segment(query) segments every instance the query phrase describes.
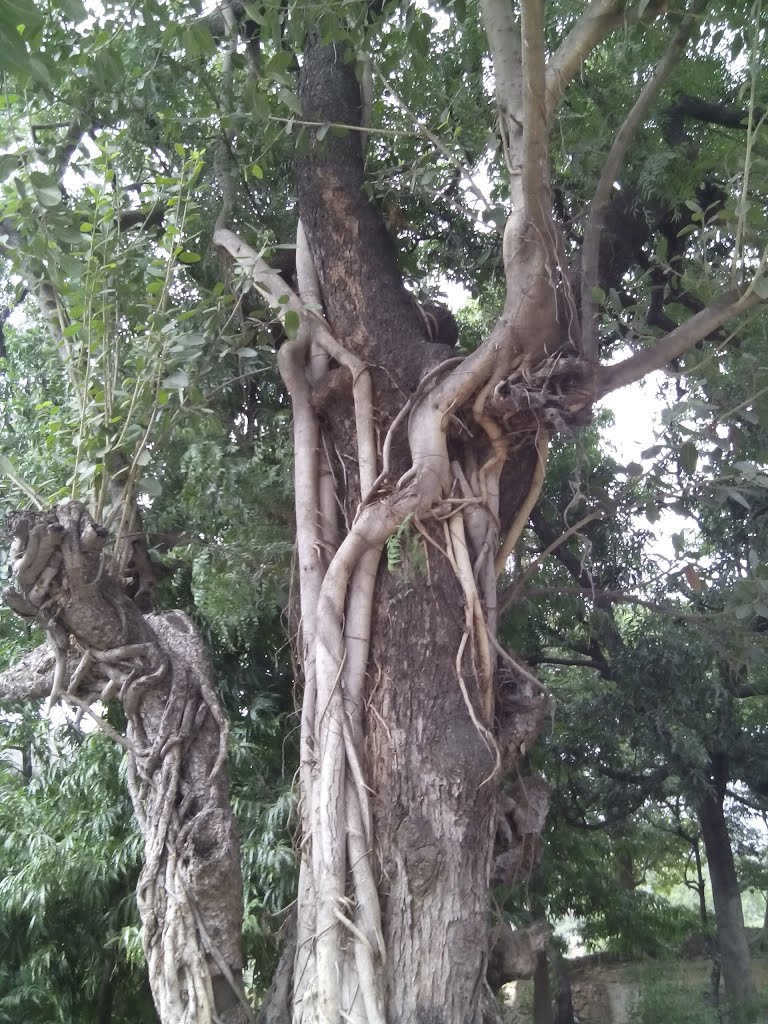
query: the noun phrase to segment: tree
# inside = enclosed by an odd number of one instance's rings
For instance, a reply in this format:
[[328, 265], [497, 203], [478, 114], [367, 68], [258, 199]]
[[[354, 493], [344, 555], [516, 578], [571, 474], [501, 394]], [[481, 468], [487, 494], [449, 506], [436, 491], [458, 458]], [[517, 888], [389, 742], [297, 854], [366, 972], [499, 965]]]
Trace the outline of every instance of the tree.
[[[301, 720], [300, 771], [302, 843], [295, 942], [265, 1010], [273, 1019], [382, 1021], [495, 1019], [485, 976], [495, 835], [501, 830], [507, 875], [520, 872], [543, 819], [544, 789], [531, 778], [502, 794], [502, 780], [515, 778], [549, 708], [548, 694], [521, 661], [499, 643], [497, 586], [541, 492], [552, 437], [588, 423], [595, 400], [672, 362], [683, 369], [695, 347], [763, 302], [759, 63], [763, 36], [758, 19], [695, 1], [668, 12], [664, 2], [506, 3], [401, 9], [385, 4], [223, 4], [204, 17], [176, 3], [112, 8], [90, 18], [77, 0], [47, 14], [25, 0], [0, 9], [12, 87], [4, 172], [14, 180], [5, 200], [4, 253], [40, 307], [64, 365], [77, 428], [70, 492], [116, 528], [111, 536], [79, 503], [13, 517], [11, 607], [47, 625], [54, 658], [6, 674], [6, 695], [38, 696], [54, 682], [53, 697], [84, 708], [95, 695], [120, 697], [127, 720], [131, 792], [147, 850], [138, 894], [153, 993], [161, 1020], [244, 1020], [235, 834], [223, 765], [226, 728], [194, 622], [178, 614], [141, 616], [156, 581], [142, 527], [176, 466], [175, 439], [228, 397], [230, 443], [261, 444], [265, 430], [252, 339], [274, 338], [293, 417]], [[441, 273], [473, 281], [479, 296], [500, 285], [502, 306], [473, 351], [457, 351], [450, 321], [405, 286]], [[223, 374], [217, 357], [235, 349], [244, 363], [245, 395]], [[600, 361], [620, 340], [634, 352], [609, 366]], [[730, 178], [716, 174], [718, 149], [728, 153]], [[732, 62], [729, 48], [747, 47], [748, 67]], [[728, 125], [727, 143], [707, 131], [710, 123]], [[670, 97], [693, 80], [703, 95]], [[496, 108], [484, 89], [491, 59]], [[480, 174], [490, 179], [492, 202], [486, 203]]]
[[[516, 644], [532, 665], [555, 666], [551, 684], [559, 699], [560, 715], [543, 764], [556, 790], [557, 819], [580, 829], [615, 831], [662, 802], [652, 817], [658, 827], [693, 846], [703, 917], [705, 912], [698, 846], [699, 836], [706, 854], [717, 926], [718, 956], [730, 1002], [750, 1004], [754, 989], [734, 852], [734, 823], [746, 806], [758, 810], [765, 755], [763, 751], [765, 660], [761, 571], [753, 552], [762, 545], [762, 515], [747, 501], [762, 501], [762, 480], [746, 455], [762, 447], [761, 428], [756, 419], [750, 441], [740, 436], [735, 457], [724, 435], [721, 448], [711, 442], [712, 426], [733, 403], [708, 376], [685, 383], [691, 416], [676, 447], [673, 426], [664, 442], [643, 452], [645, 467], [636, 463], [619, 483], [616, 463], [582, 438], [581, 455], [590, 467], [583, 501], [600, 495], [623, 512], [608, 519], [584, 522], [579, 536], [556, 537], [556, 516], [576, 471], [573, 452], [563, 448], [552, 466], [547, 495], [531, 519], [535, 544], [546, 551], [556, 543], [555, 556], [531, 591], [552, 597], [547, 608], [518, 606], [506, 629], [518, 622]], [[670, 538], [675, 554], [666, 570], [664, 557], [647, 552], [648, 527], [636, 523], [637, 510], [649, 509], [649, 499], [670, 502], [678, 515], [695, 521], [693, 530], [682, 528]], [[611, 918], [611, 899], [591, 897], [585, 884], [586, 917]], [[572, 884], [559, 877], [554, 903], [580, 905]], [[721, 511], [734, 494], [751, 512], [736, 522]], [[727, 386], [739, 389], [737, 365], [751, 362], [749, 331]], [[644, 929], [624, 911], [628, 942], [642, 942]], [[697, 823], [694, 830], [670, 819], [670, 811], [683, 806]], [[525, 601], [527, 569], [511, 590], [517, 601]], [[620, 491], [631, 492], [636, 511], [624, 520], [629, 503]], [[631, 847], [640, 850], [636, 823]], [[702, 432], [696, 431], [698, 401], [702, 420]], [[572, 844], [569, 831], [555, 842]], [[542, 562], [539, 554], [530, 560], [533, 570]], [[611, 835], [599, 840], [604, 851]], [[752, 394], [752, 381], [741, 394]]]

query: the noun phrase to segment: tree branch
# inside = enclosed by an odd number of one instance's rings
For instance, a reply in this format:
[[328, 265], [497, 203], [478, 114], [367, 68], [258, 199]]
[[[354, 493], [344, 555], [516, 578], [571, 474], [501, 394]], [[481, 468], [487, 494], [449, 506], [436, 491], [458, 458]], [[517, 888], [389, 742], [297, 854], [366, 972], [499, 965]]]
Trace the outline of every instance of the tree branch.
[[546, 70], [546, 104], [549, 115], [553, 113], [570, 81], [576, 76], [583, 62], [596, 46], [620, 27], [657, 17], [667, 10], [667, 0], [654, 0], [644, 5], [640, 3], [631, 11], [621, 11], [621, 0], [592, 0], [582, 15], [548, 62]]
[[[50, 645], [46, 642], [24, 655], [15, 665], [0, 673], [0, 701], [15, 704], [34, 702], [47, 698], [52, 691], [55, 663], [55, 655]], [[68, 670], [73, 673], [79, 660], [71, 651], [68, 657]]]
[[639, 352], [618, 364], [599, 368], [596, 383], [596, 400], [609, 393], [643, 378], [648, 374], [667, 365], [690, 349], [733, 317], [759, 305], [763, 300], [753, 287], [760, 272], [750, 284], [729, 291], [700, 312], [691, 317], [652, 347]]
[[[598, 360], [598, 304], [594, 297], [594, 289], [598, 286], [600, 242], [614, 182], [618, 175], [630, 146], [686, 45], [696, 23], [695, 15], [689, 14], [683, 20], [664, 55], [641, 92], [636, 102], [618, 131], [610, 150], [591, 202], [589, 216], [585, 227], [582, 258], [581, 333], [581, 353], [586, 360], [595, 364]], [[698, 0], [693, 11], [699, 11], [707, 0]]]
[[541, 564], [550, 554], [554, 552], [567, 540], [590, 522], [603, 516], [603, 510], [598, 510], [590, 513], [565, 531], [551, 542], [547, 547], [536, 556], [521, 576], [505, 589], [500, 598], [499, 605], [500, 612], [504, 611], [517, 599], [525, 585], [533, 576]]
[[[748, 121], [749, 111], [745, 109], [707, 101], [682, 93], [668, 111], [668, 116], [672, 119], [690, 118], [725, 127], [746, 130]], [[759, 119], [764, 112], [757, 108], [754, 112], [755, 119]]]
[[683, 612], [672, 606], [662, 604], [637, 597], [619, 590], [610, 590], [583, 585], [579, 586], [550, 586], [530, 587], [526, 589], [526, 595], [532, 597], [540, 597], [557, 595], [562, 596], [574, 596], [587, 598], [605, 603], [620, 603], [634, 605], [645, 608], [658, 614], [665, 615], [682, 621], [699, 622], [705, 619], [720, 618], [725, 616], [726, 612], [705, 612], [697, 613]]
[[522, 93], [523, 139], [522, 186], [524, 206], [527, 216], [539, 226], [548, 222], [551, 214], [551, 202], [549, 196], [549, 184], [548, 121], [546, 104], [543, 99], [545, 92], [545, 65], [543, 0], [521, 0], [521, 36], [522, 46], [521, 57], [523, 86]]
[[499, 124], [506, 163], [510, 176], [511, 199], [513, 207], [518, 208], [522, 205], [521, 182], [520, 147], [522, 139], [522, 126], [519, 115], [522, 108], [522, 65], [520, 28], [514, 15], [513, 5], [505, 0], [480, 0], [484, 25], [490, 48], [494, 71], [496, 101], [499, 114]]

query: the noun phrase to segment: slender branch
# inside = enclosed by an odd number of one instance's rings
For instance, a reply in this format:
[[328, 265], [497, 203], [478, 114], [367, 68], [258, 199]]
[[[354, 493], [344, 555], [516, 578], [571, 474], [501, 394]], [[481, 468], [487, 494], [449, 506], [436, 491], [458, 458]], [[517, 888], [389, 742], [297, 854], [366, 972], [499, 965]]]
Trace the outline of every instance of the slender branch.
[[449, 148], [444, 142], [425, 125], [421, 123], [417, 114], [409, 108], [387, 80], [380, 76], [388, 92], [389, 97], [397, 107], [417, 124], [421, 132], [458, 171], [472, 193], [485, 208], [490, 209], [492, 204], [474, 179], [470, 170]]
[[667, 7], [667, 0], [653, 0], [645, 5], [640, 3], [630, 11], [621, 10], [621, 0], [592, 0], [547, 64], [546, 99], [547, 110], [551, 116], [570, 82], [577, 74], [583, 62], [600, 43], [620, 27], [643, 20], [650, 20], [664, 13]]
[[[532, 597], [555, 596], [577, 596], [608, 603], [620, 603], [634, 605], [648, 609], [656, 613], [683, 621], [697, 622], [725, 617], [728, 613], [719, 611], [707, 611], [699, 613], [684, 612], [674, 607], [634, 596], [618, 590], [609, 590], [584, 586], [536, 586], [527, 588], [526, 595]], [[507, 595], [505, 591], [502, 600]]]
[[731, 318], [760, 304], [763, 300], [753, 287], [759, 275], [750, 284], [729, 291], [704, 309], [690, 318], [652, 347], [644, 350], [615, 365], [602, 367], [598, 371], [596, 383], [596, 399], [601, 398], [611, 392], [641, 379], [655, 370], [660, 369], [689, 350]]
[[590, 668], [595, 670], [602, 674], [606, 667], [594, 659], [573, 658], [559, 657], [551, 657], [546, 655], [527, 657], [528, 664], [532, 666], [541, 665], [569, 666], [578, 667]]
[[[637, 100], [617, 133], [605, 163], [592, 200], [584, 235], [582, 262], [582, 293], [581, 297], [582, 325], [581, 352], [586, 361], [598, 362], [598, 304], [593, 295], [599, 278], [599, 255], [600, 241], [615, 179], [618, 175], [630, 147], [687, 43], [696, 23], [694, 15], [690, 14], [683, 19], [666, 52], [642, 90]], [[707, 0], [699, 0], [693, 11], [699, 11]]]
[[732, 789], [726, 789], [727, 796], [734, 801], [750, 809], [759, 813], [765, 813], [768, 809], [768, 800], [750, 800], [742, 794]]

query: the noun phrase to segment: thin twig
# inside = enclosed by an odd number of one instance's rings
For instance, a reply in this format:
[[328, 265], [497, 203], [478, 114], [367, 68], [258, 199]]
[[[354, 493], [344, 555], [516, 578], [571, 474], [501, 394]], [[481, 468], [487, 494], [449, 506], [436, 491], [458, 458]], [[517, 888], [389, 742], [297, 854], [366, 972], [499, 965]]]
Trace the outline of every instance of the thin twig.
[[520, 577], [504, 591], [500, 604], [500, 611], [503, 611], [516, 600], [525, 585], [535, 574], [542, 562], [554, 551], [572, 536], [590, 522], [602, 517], [604, 514], [603, 510], [596, 510], [584, 517], [564, 532], [533, 559], [531, 563]]

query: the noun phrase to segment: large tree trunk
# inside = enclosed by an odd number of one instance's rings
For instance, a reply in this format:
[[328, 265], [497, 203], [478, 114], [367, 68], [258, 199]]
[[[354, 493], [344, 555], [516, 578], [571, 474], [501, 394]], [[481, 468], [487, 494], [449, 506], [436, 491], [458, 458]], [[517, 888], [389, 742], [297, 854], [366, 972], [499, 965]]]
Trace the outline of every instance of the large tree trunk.
[[[421, 1021], [481, 1021], [494, 1013], [485, 977], [489, 938], [488, 895], [496, 834], [501, 766], [513, 770], [521, 746], [535, 736], [547, 703], [540, 687], [517, 693], [520, 718], [501, 743], [496, 736], [496, 656], [484, 631], [495, 629], [495, 584], [486, 585], [477, 603], [485, 619], [468, 622], [466, 563], [485, 557], [485, 580], [493, 579], [499, 530], [508, 527], [530, 489], [537, 464], [534, 429], [518, 453], [504, 488], [510, 501], [500, 510], [498, 494], [502, 457], [495, 458], [492, 433], [476, 427], [449, 441], [450, 456], [457, 467], [447, 493], [441, 480], [431, 480], [409, 512], [396, 515], [354, 567], [368, 581], [347, 593], [344, 641], [363, 639], [360, 681], [349, 683], [349, 652], [338, 659], [347, 698], [361, 703], [348, 725], [368, 781], [373, 844], [355, 852], [350, 838], [347, 864], [355, 876], [355, 858], [365, 857], [377, 889], [378, 910], [364, 908], [365, 881], [342, 890], [356, 900], [355, 926], [367, 935], [374, 955], [363, 965], [355, 931], [337, 924], [329, 961], [347, 963], [361, 980], [327, 1000], [356, 1020]], [[393, 245], [378, 215], [364, 195], [361, 133], [317, 141], [297, 163], [301, 217], [325, 315], [336, 341], [370, 372], [376, 433], [382, 439], [407, 401], [414, 399], [436, 365], [454, 363], [455, 352], [430, 341], [419, 307], [403, 286]], [[313, 381], [312, 404], [318, 417], [324, 450], [336, 453], [330, 464], [345, 522], [332, 521], [325, 534], [353, 533], [370, 486], [359, 467], [360, 415], [348, 374], [330, 363]], [[313, 122], [360, 123], [360, 91], [353, 67], [336, 46], [308, 45], [299, 88], [305, 118]], [[436, 522], [431, 509], [452, 493], [455, 503], [474, 497], [459, 490], [461, 477], [477, 486], [478, 468], [487, 462], [491, 509], [475, 509], [486, 537], [470, 549], [460, 514], [447, 505], [443, 519]], [[320, 1004], [324, 1001], [321, 953], [313, 967], [304, 958], [300, 921], [296, 998], [302, 1020], [315, 1020], [311, 974], [317, 970]], [[418, 438], [404, 432], [391, 438], [383, 491], [417, 463]], [[318, 932], [327, 868], [314, 869], [313, 882], [299, 896], [308, 912], [305, 927]], [[392, 570], [379, 563], [381, 543], [397, 527]], [[317, 722], [308, 732], [308, 760], [325, 756]], [[353, 835], [367, 811], [346, 808], [346, 827]], [[318, 654], [337, 643], [320, 622]], [[518, 689], [519, 680], [507, 678], [507, 692]], [[535, 849], [535, 828], [523, 828]], [[357, 991], [369, 984], [372, 990], [359, 1001]], [[305, 848], [309, 877], [312, 849]], [[315, 832], [311, 844], [324, 842]]]
[[[552, 216], [548, 150], [552, 116], [562, 90], [596, 40], [591, 8], [554, 65], [547, 69], [542, 3], [525, 0], [519, 18], [504, 0], [484, 0], [482, 8], [496, 75], [500, 129], [510, 180], [512, 211], [504, 232], [505, 306], [479, 349], [464, 357], [431, 341], [419, 307], [403, 286], [392, 241], [364, 190], [362, 101], [352, 49], [310, 38], [304, 49], [299, 84], [304, 134], [296, 168], [300, 218], [294, 292], [221, 217], [213, 238], [273, 308], [299, 329], [280, 349], [278, 362], [293, 404], [298, 562], [301, 610], [300, 654], [304, 680], [301, 741], [302, 842], [292, 1009], [294, 1024], [478, 1023], [494, 1014], [486, 981], [490, 878], [508, 883], [524, 877], [534, 863], [548, 794], [537, 779], [520, 779], [520, 757], [540, 728], [549, 701], [544, 690], [516, 658], [497, 644], [497, 574], [503, 571], [540, 493], [551, 434], [589, 421], [593, 399], [664, 364], [748, 301], [740, 291], [661, 344], [608, 369], [599, 369], [595, 298], [604, 208], [626, 148], [692, 30], [694, 19], [686, 18], [613, 149], [589, 218], [590, 256], [582, 269], [581, 321], [562, 239]], [[500, 791], [504, 774], [519, 781], [506, 794]]]
[[727, 760], [723, 755], [713, 757], [714, 787], [697, 802], [697, 812], [707, 857], [714, 905], [720, 961], [726, 996], [735, 1020], [744, 1020], [744, 1011], [755, 998], [755, 987], [752, 974], [750, 949], [744, 924], [742, 904], [727, 824], [723, 811], [723, 802], [727, 780]]
[[385, 965], [387, 1002], [391, 1021], [478, 1021], [479, 994], [483, 991], [488, 952], [488, 892], [494, 841], [498, 781], [494, 776], [494, 756], [489, 744], [470, 719], [456, 678], [455, 647], [463, 628], [463, 594], [448, 566], [435, 551], [429, 551], [430, 582], [419, 578], [415, 583], [380, 572], [373, 637], [372, 662], [376, 667], [371, 696], [369, 757], [378, 858], [382, 882], [384, 941], [390, 954]]

